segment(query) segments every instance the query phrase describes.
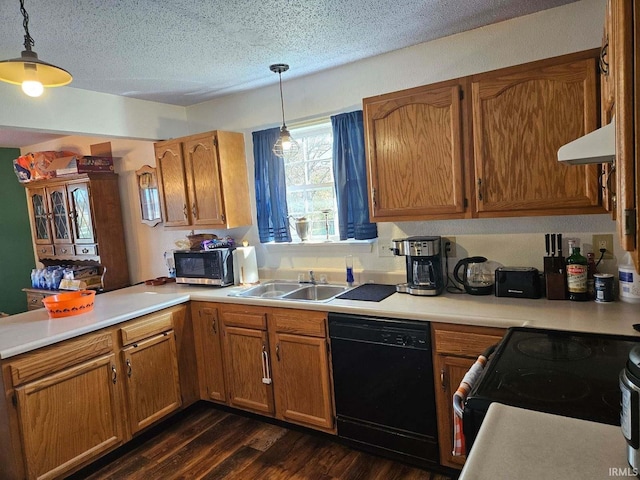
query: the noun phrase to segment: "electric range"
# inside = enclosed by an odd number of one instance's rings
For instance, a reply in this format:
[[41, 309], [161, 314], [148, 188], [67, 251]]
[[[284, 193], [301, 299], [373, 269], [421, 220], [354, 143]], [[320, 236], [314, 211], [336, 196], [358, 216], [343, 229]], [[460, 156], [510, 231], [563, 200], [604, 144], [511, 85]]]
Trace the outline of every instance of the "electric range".
[[516, 327], [509, 330], [488, 362], [482, 374], [468, 395], [464, 408], [463, 423], [467, 452], [471, 448], [490, 403], [496, 402], [517, 407], [613, 425], [620, 425], [621, 397], [618, 378], [627, 361], [629, 352], [633, 346], [640, 343], [640, 337], [609, 335], [553, 330], [533, 329]]

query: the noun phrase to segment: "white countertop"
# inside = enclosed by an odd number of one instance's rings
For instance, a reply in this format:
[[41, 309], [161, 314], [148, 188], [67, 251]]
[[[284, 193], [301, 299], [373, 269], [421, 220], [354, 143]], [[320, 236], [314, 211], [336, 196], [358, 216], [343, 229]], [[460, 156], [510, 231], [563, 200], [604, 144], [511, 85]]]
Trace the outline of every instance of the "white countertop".
[[640, 322], [640, 304], [631, 304], [618, 301], [609, 303], [557, 301], [538, 299], [499, 298], [494, 296], [479, 296], [446, 294], [434, 297], [422, 297], [396, 293], [379, 302], [344, 300], [335, 300], [325, 303], [232, 297], [228, 295], [248, 287], [230, 287], [224, 288], [168, 284], [160, 286], [139, 285], [97, 295], [93, 311], [76, 316], [50, 319], [45, 309], [35, 310], [0, 319], [0, 360], [109, 326], [191, 300], [328, 311], [459, 324], [507, 328], [514, 326], [521, 326], [623, 335], [640, 336], [631, 326]]
[[619, 427], [512, 407], [492, 402], [458, 480], [493, 480], [498, 479], [541, 480], [583, 480], [610, 479], [616, 477], [635, 478], [626, 458], [626, 442]]

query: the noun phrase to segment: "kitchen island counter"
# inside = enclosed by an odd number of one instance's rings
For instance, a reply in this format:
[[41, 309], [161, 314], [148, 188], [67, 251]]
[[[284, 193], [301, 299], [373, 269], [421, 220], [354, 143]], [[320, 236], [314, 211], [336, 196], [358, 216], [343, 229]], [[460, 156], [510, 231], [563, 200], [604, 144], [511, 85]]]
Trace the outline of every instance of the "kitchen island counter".
[[631, 326], [640, 321], [640, 305], [617, 301], [609, 303], [558, 301], [508, 298], [446, 294], [434, 297], [422, 297], [396, 293], [379, 302], [344, 300], [337, 299], [321, 303], [286, 300], [238, 297], [232, 295], [243, 291], [246, 287], [217, 288], [213, 287], [178, 285], [172, 283], [159, 286], [139, 285], [97, 295], [93, 311], [76, 316], [50, 319], [45, 309], [34, 310], [0, 319], [0, 359], [7, 358], [119, 323], [191, 300], [241, 304], [270, 307], [291, 308], [419, 320], [456, 324], [506, 328], [514, 326], [570, 330], [608, 334], [640, 336]]
[[490, 406], [469, 456], [458, 480], [491, 480], [501, 478], [560, 480], [609, 479], [616, 477], [635, 477], [626, 459], [626, 442], [619, 427], [513, 407], [493, 402]]

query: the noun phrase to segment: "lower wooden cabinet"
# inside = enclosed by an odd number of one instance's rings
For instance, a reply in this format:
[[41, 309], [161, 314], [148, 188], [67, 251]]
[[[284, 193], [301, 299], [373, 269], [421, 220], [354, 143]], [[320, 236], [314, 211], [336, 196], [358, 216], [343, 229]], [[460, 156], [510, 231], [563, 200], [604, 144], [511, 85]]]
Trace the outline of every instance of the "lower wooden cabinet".
[[[195, 330], [200, 338], [197, 343], [199, 378], [206, 385], [200, 387], [201, 399], [220, 401], [221, 388], [226, 389], [226, 403], [232, 406], [335, 434], [334, 407], [326, 322], [326, 313], [302, 310], [245, 306], [241, 305], [194, 302], [192, 306], [192, 314], [196, 325]], [[223, 383], [220, 374], [222, 369], [225, 374]]]
[[331, 431], [334, 427], [334, 410], [328, 346], [326, 335], [326, 313], [294, 310], [274, 309], [269, 315], [269, 324], [272, 356], [273, 373], [276, 401], [276, 416], [281, 419], [295, 423]]
[[[5, 393], [0, 399], [0, 479], [43, 479], [62, 478], [129, 440], [132, 435], [183, 406], [179, 370], [182, 366], [177, 353], [175, 331], [183, 331], [185, 306], [177, 306], [112, 327], [4, 360], [0, 364], [0, 381]], [[174, 332], [174, 319], [177, 324]]]
[[195, 336], [196, 359], [199, 383], [200, 398], [225, 403], [227, 402], [221, 339], [222, 329], [217, 306], [210, 303], [191, 301], [191, 314]]
[[432, 323], [434, 374], [438, 430], [438, 441], [440, 449], [440, 463], [444, 466], [460, 469], [464, 464], [465, 456], [453, 456], [453, 408], [452, 404], [453, 396], [464, 376], [480, 354], [487, 348], [499, 342], [505, 333], [503, 329], [494, 328]]
[[94, 458], [120, 444], [124, 440], [117, 388], [115, 354], [101, 356], [43, 377], [15, 389], [17, 399], [18, 413], [27, 478], [45, 479], [58, 477], [72, 468]]
[[122, 352], [126, 375], [126, 392], [129, 422], [132, 433], [136, 433], [181, 407], [180, 385], [174, 331], [170, 330], [136, 343], [125, 348]]

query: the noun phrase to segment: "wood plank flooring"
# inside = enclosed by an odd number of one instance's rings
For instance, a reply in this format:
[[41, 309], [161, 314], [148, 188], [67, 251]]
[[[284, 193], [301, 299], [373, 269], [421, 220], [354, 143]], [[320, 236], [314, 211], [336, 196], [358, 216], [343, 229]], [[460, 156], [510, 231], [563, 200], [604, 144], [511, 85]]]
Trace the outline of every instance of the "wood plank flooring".
[[450, 480], [448, 477], [351, 449], [326, 437], [288, 429], [251, 418], [220, 410], [205, 403], [199, 403], [152, 435], [147, 436], [126, 452], [119, 451], [71, 476], [68, 480], [151, 480], [162, 479], [251, 480], [255, 479], [274, 480], [288, 479], [325, 480]]

